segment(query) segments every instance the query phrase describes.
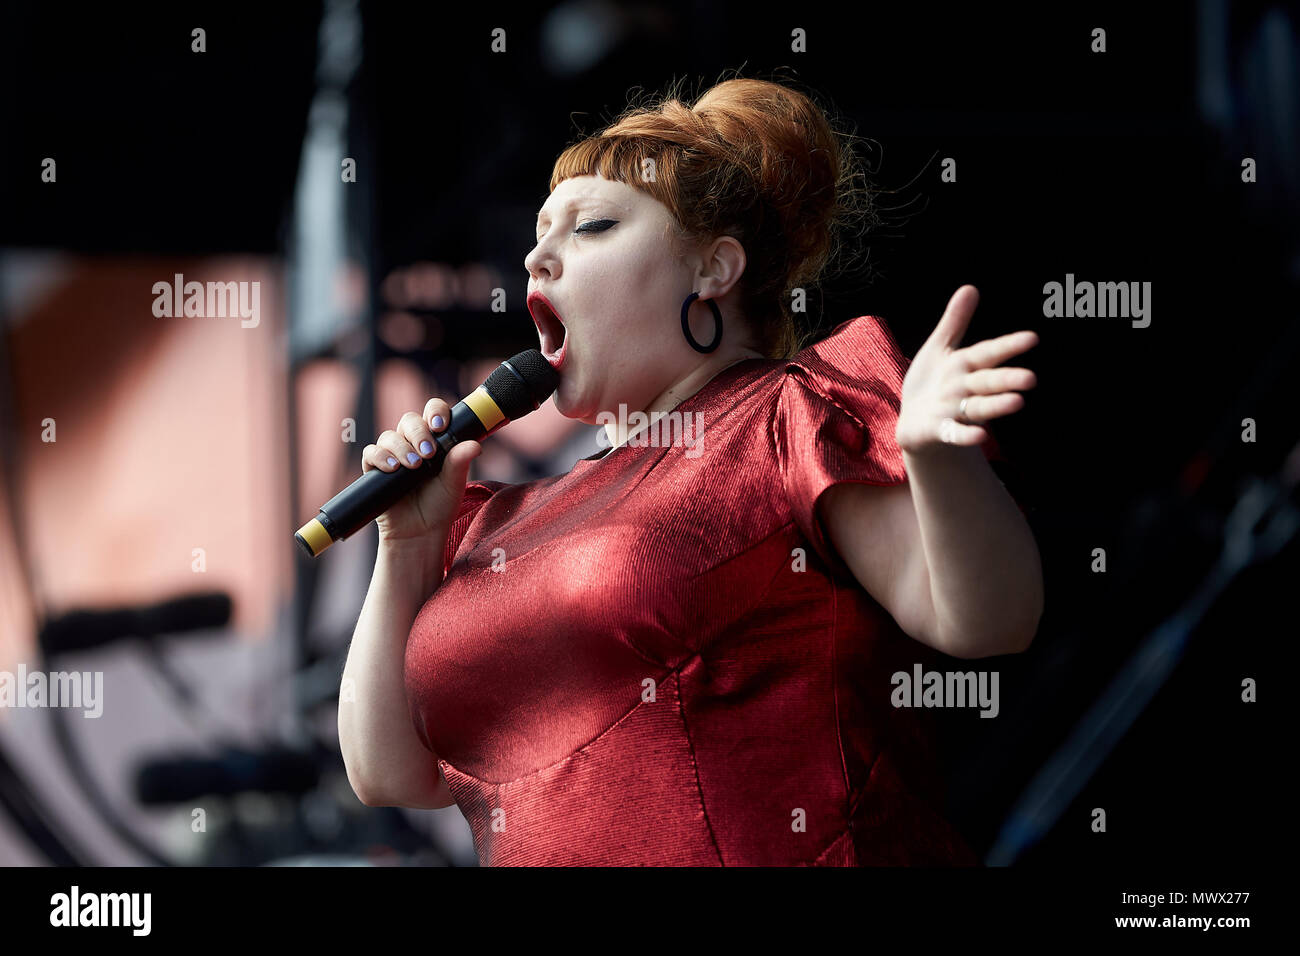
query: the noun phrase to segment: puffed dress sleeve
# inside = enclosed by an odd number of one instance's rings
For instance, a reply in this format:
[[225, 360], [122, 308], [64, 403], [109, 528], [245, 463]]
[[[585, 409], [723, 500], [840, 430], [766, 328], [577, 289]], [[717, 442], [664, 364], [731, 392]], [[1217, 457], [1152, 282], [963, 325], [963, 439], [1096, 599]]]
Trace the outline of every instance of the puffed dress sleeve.
[[[910, 362], [901, 352], [890, 330], [880, 318], [867, 315], [841, 323], [828, 336], [787, 360], [772, 424], [774, 447], [785, 497], [795, 522], [827, 567], [846, 575], [850, 572], [829, 541], [815, 515], [818, 498], [831, 486], [848, 481], [886, 487], [908, 480], [901, 451], [894, 438], [901, 404], [902, 381]], [[981, 447], [987, 460], [1003, 459], [992, 433]]]

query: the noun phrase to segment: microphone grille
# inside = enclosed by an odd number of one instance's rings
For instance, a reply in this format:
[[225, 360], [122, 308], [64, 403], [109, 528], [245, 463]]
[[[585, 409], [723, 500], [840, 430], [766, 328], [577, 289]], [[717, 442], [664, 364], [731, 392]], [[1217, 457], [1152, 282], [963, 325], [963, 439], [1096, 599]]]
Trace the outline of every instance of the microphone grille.
[[559, 382], [559, 374], [537, 349], [528, 349], [517, 354], [493, 371], [484, 383], [484, 387], [508, 420], [514, 420], [536, 409], [554, 392]]

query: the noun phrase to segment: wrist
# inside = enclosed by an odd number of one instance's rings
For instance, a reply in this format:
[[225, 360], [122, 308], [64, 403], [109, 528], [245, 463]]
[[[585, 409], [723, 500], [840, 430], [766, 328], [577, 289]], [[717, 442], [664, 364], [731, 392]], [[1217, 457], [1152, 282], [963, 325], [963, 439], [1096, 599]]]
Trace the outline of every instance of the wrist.
[[382, 561], [395, 568], [400, 568], [403, 573], [416, 575], [422, 584], [422, 590], [427, 592], [441, 582], [446, 535], [436, 536], [431, 534], [427, 536], [390, 538], [380, 535], [376, 561]]
[[933, 442], [920, 445], [899, 445], [904, 458], [919, 461], [923, 460], [951, 458], [965, 447], [942, 442]]

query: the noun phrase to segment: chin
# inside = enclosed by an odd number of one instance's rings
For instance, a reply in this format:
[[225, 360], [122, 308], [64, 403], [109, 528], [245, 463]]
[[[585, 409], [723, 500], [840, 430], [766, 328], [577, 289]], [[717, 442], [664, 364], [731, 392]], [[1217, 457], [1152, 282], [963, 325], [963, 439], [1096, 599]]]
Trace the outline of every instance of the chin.
[[557, 410], [564, 417], [577, 420], [586, 424], [595, 424], [596, 411], [588, 411], [580, 407], [571, 392], [573, 386], [572, 377], [561, 377], [561, 382], [554, 394], [554, 403]]

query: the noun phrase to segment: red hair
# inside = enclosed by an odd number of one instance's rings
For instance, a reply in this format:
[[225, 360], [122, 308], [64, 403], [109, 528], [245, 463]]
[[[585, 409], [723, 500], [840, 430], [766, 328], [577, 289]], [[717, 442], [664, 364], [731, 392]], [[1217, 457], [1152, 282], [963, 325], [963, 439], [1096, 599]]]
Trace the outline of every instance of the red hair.
[[744, 247], [748, 264], [739, 282], [743, 315], [768, 358], [789, 358], [804, 344], [790, 307], [792, 290], [818, 284], [830, 260], [842, 249], [842, 227], [859, 220], [875, 221], [874, 205], [855, 158], [849, 135], [835, 131], [825, 111], [809, 96], [789, 86], [760, 79], [738, 78], [717, 83], [688, 107], [671, 88], [649, 106], [630, 107], [608, 127], [567, 147], [555, 162], [549, 189], [570, 177], [597, 174], [644, 191], [667, 207], [676, 221], [675, 250], [728, 234]]

